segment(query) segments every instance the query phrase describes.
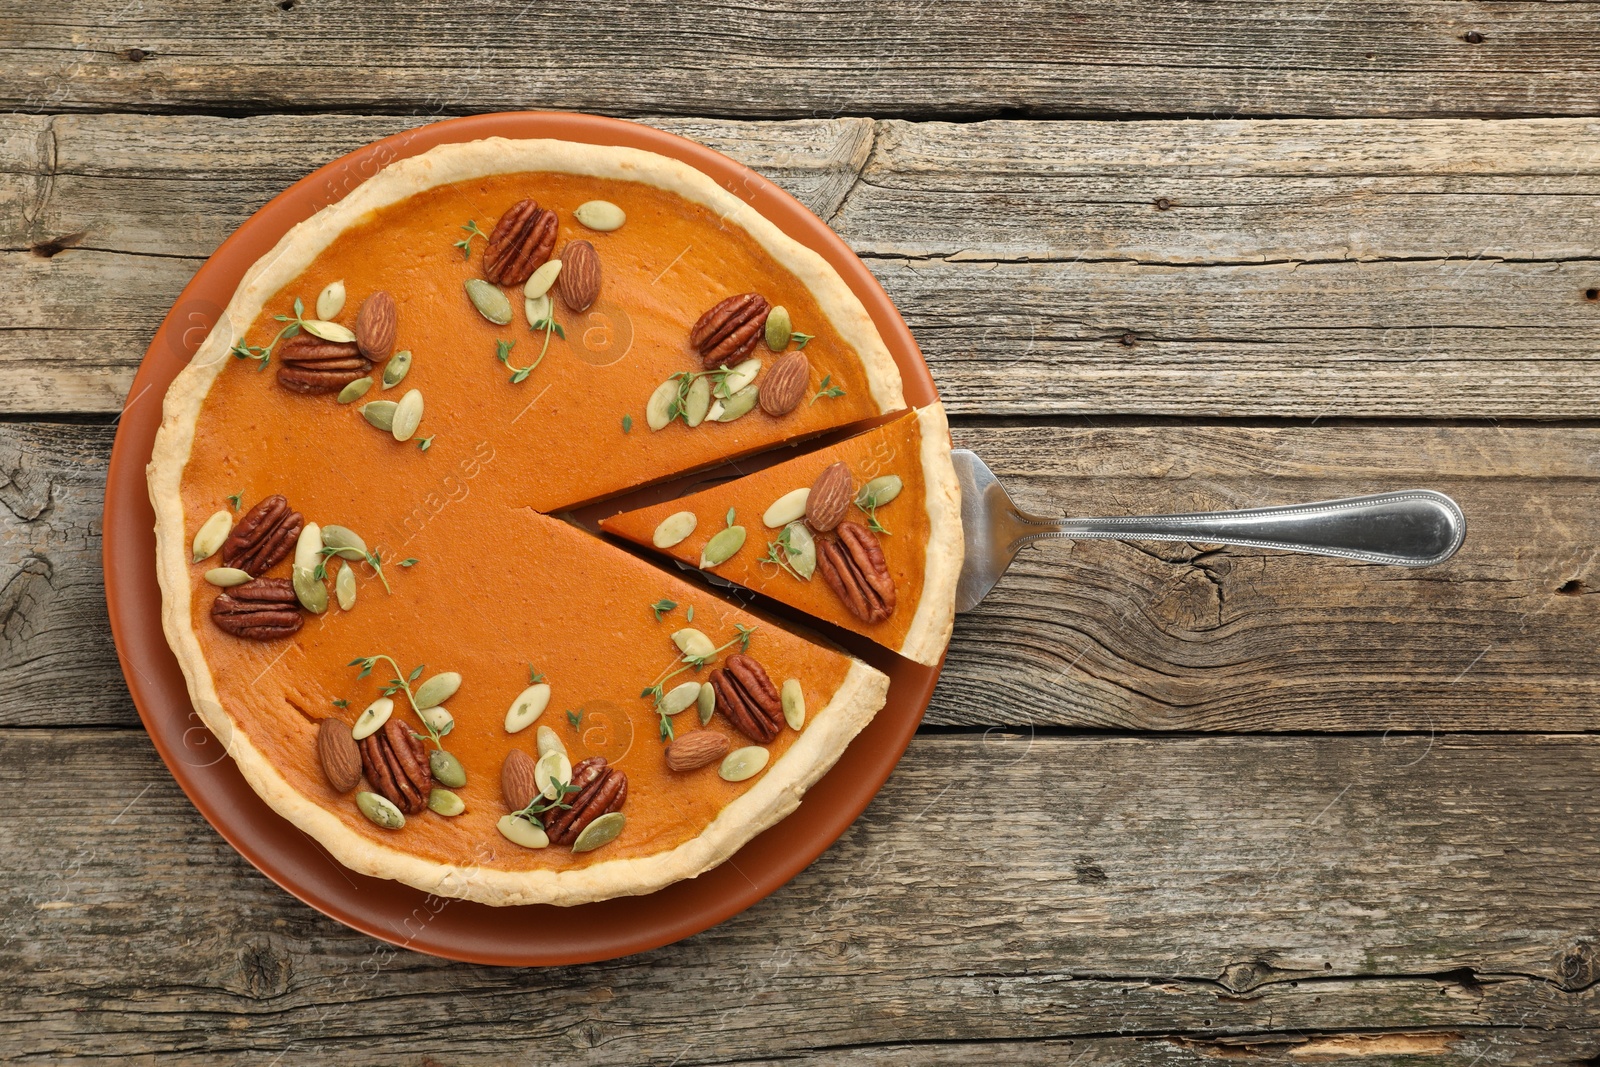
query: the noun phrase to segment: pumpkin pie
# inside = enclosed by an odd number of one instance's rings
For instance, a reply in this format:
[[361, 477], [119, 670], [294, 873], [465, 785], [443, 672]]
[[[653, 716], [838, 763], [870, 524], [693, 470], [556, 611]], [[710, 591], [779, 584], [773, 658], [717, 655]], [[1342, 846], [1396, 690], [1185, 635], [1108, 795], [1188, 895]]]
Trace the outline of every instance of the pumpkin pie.
[[906, 413], [870, 431], [681, 498], [602, 519], [605, 530], [869, 638], [917, 662], [936, 665], [947, 646], [953, 622], [953, 590], [963, 562], [958, 490], [950, 460], [950, 439], [942, 406], [938, 403]]
[[[904, 409], [899, 372], [864, 307], [827, 263], [693, 167], [646, 151], [554, 141], [496, 139], [442, 146], [391, 165], [290, 232], [249, 270], [209, 336], [169, 389], [149, 471], [165, 629], [199, 713], [261, 797], [352, 869], [438, 894], [496, 904], [574, 904], [652, 890], [710, 869], [790, 811], [885, 702], [887, 677], [836, 646], [729, 600], [565, 520], [569, 509], [773, 448], [881, 420]], [[916, 575], [909, 541], [944, 528], [921, 518], [902, 533], [909, 624], [899, 646], [931, 663], [948, 634], [949, 602], [918, 629], [934, 583], [953, 601], [953, 582]], [[947, 443], [904, 474], [902, 513], [949, 481]], [[889, 424], [932, 439], [943, 418], [929, 409]]]

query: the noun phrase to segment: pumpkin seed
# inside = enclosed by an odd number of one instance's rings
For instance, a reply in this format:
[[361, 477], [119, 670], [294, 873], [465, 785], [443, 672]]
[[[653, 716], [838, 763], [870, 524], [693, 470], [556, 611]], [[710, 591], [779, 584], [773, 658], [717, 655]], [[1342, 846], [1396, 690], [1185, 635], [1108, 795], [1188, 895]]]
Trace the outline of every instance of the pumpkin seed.
[[763, 362], [759, 359], [749, 359], [733, 367], [723, 380], [717, 392], [722, 398], [729, 398], [753, 382], [761, 369]]
[[395, 412], [398, 406], [395, 401], [380, 400], [366, 403], [360, 409], [361, 414], [373, 427], [386, 432], [392, 430]]
[[373, 385], [373, 379], [369, 376], [356, 379], [344, 386], [337, 396], [338, 404], [349, 404], [365, 395]]
[[338, 280], [327, 285], [318, 296], [316, 303], [316, 314], [318, 319], [329, 320], [336, 318], [343, 308], [346, 301], [346, 290], [343, 280]]
[[436, 734], [443, 736], [453, 729], [454, 721], [453, 715], [443, 705], [418, 710], [418, 715]]
[[435, 780], [450, 788], [460, 788], [466, 785], [467, 777], [463, 767], [457, 758], [450, 753], [442, 750], [434, 750], [429, 757], [430, 770]]
[[252, 576], [238, 568], [219, 567], [208, 570], [203, 577], [208, 583], [219, 587], [226, 588], [240, 585], [252, 580]]
[[730, 752], [724, 759], [719, 768], [719, 776], [728, 782], [737, 782], [747, 780], [760, 772], [767, 764], [769, 757], [768, 749], [760, 746], [746, 746]]
[[354, 572], [347, 563], [341, 562], [335, 583], [335, 591], [338, 603], [342, 611], [351, 611], [356, 603], [357, 592]]
[[559, 736], [549, 727], [541, 724], [536, 731], [536, 748], [541, 758], [552, 752], [558, 752], [564, 755], [567, 754], [566, 746]]
[[352, 561], [361, 561], [367, 557], [367, 547], [363, 539], [352, 530], [335, 524], [329, 524], [321, 528], [321, 547], [337, 550], [336, 554], [339, 558]]
[[689, 681], [675, 687], [664, 695], [658, 708], [659, 713], [668, 716], [675, 716], [698, 702], [702, 683]]
[[801, 683], [796, 679], [785, 680], [781, 688], [781, 700], [784, 717], [787, 724], [791, 729], [799, 731], [804, 724], [806, 712], [804, 695]]
[[792, 329], [791, 316], [784, 306], [776, 306], [771, 309], [765, 322], [764, 337], [767, 347], [774, 352], [781, 352], [786, 348], [792, 337]]
[[786, 554], [791, 568], [804, 580], [810, 580], [816, 569], [816, 552], [814, 536], [802, 520], [788, 525], [788, 549]]
[[320, 528], [316, 523], [305, 523], [297, 539], [292, 566], [310, 573], [322, 562], [320, 552], [324, 546]]
[[392, 388], [401, 382], [408, 374], [412, 361], [412, 353], [408, 350], [402, 350], [394, 354], [386, 364], [382, 374], [382, 383], [384, 388]]
[[291, 572], [293, 589], [300, 603], [306, 610], [316, 614], [326, 613], [329, 602], [327, 588], [325, 582], [316, 578], [313, 571], [299, 566], [293, 566]]
[[358, 741], [374, 733], [386, 723], [393, 713], [394, 701], [387, 697], [380, 697], [372, 702], [361, 714], [352, 727], [352, 737]]
[[657, 386], [648, 399], [646, 407], [646, 423], [652, 431], [658, 431], [665, 428], [673, 420], [669, 410], [676, 398], [678, 385], [677, 381], [670, 379]]
[[401, 829], [405, 824], [405, 817], [393, 803], [376, 793], [365, 791], [357, 792], [356, 802], [362, 813], [373, 823], [386, 829], [395, 830]]
[[193, 562], [199, 562], [216, 553], [222, 546], [232, 529], [232, 518], [229, 511], [221, 510], [211, 515], [196, 532], [192, 544], [192, 554]]
[[528, 820], [512, 815], [507, 815], [500, 818], [496, 825], [502, 836], [516, 844], [533, 849], [539, 849], [549, 846], [549, 839], [545, 831]]
[[413, 692], [414, 706], [420, 710], [430, 708], [443, 703], [452, 697], [459, 689], [463, 678], [456, 672], [441, 672], [425, 680]]
[[550, 801], [556, 799], [564, 793], [562, 787], [571, 783], [573, 770], [570, 760], [565, 752], [551, 751], [540, 757], [535, 767], [535, 784], [543, 796]]
[[464, 286], [469, 299], [478, 312], [487, 320], [497, 325], [505, 325], [510, 323], [512, 316], [512, 310], [510, 302], [503, 291], [496, 286], [484, 280], [474, 278], [465, 281]]
[[703, 376], [694, 379], [687, 392], [684, 403], [684, 416], [686, 424], [692, 428], [701, 424], [706, 418], [712, 403], [712, 389], [710, 379]]
[[531, 274], [524, 286], [524, 302], [537, 300], [548, 293], [559, 275], [563, 262], [558, 259], [549, 259]]
[[624, 813], [617, 811], [600, 816], [584, 828], [572, 845], [572, 853], [580, 853], [590, 851], [609, 843], [618, 837], [624, 828], [626, 820]]
[[872, 479], [863, 486], [856, 498], [856, 505], [864, 510], [873, 507], [886, 505], [895, 499], [900, 493], [903, 487], [902, 478], [892, 474]]
[[531, 328], [536, 329], [542, 328], [539, 324], [549, 319], [552, 313], [553, 307], [551, 297], [547, 294], [534, 298], [525, 298], [524, 303], [525, 316]]
[[407, 392], [398, 403], [392, 422], [391, 433], [396, 441], [404, 442], [410, 440], [417, 430], [423, 415], [423, 397], [419, 390], [413, 389]]
[[724, 401], [719, 401], [707, 418], [724, 423], [732, 422], [746, 414], [757, 404], [759, 388], [756, 384], [751, 384], [734, 393]]
[[611, 232], [621, 227], [626, 221], [625, 212], [615, 204], [604, 200], [593, 200], [580, 205], [574, 212], [574, 217], [585, 227], [602, 232]]
[[505, 717], [505, 729], [510, 733], [517, 733], [535, 722], [542, 714], [549, 702], [551, 690], [547, 683], [538, 683], [525, 688], [512, 703]]
[[697, 516], [692, 511], [682, 511], [670, 515], [657, 526], [652, 536], [652, 542], [655, 547], [663, 549], [671, 548], [686, 539], [697, 527]]
[[763, 516], [763, 524], [772, 529], [777, 529], [804, 517], [811, 488], [806, 487], [791, 491], [776, 500], [766, 511]]
[[464, 801], [455, 793], [447, 789], [433, 788], [430, 792], [428, 803], [429, 809], [442, 816], [449, 817], [457, 816], [466, 810]]
[[337, 323], [315, 319], [301, 321], [304, 329], [312, 335], [327, 341], [337, 343], [353, 343], [356, 339], [355, 334], [348, 328]]
[[732, 526], [724, 529], [712, 537], [704, 547], [699, 565], [703, 570], [720, 565], [732, 557], [742, 548], [746, 538], [746, 529], [742, 526]]
[[671, 639], [685, 657], [707, 659], [715, 654], [716, 647], [707, 635], [695, 628], [690, 627], [678, 630], [671, 635]]
[[698, 714], [701, 725], [707, 725], [715, 712], [715, 690], [710, 682], [702, 682], [698, 699]]

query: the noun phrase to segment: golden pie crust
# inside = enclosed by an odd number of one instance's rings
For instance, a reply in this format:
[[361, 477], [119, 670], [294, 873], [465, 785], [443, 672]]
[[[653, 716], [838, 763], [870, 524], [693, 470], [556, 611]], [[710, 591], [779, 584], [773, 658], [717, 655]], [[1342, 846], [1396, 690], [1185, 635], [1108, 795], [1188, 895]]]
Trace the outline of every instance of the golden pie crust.
[[[246, 780], [274, 808], [354, 871], [396, 880], [433, 894], [499, 905], [540, 903], [570, 905], [659, 889], [717, 866], [755, 835], [785, 817], [884, 704], [888, 682], [884, 674], [836, 650], [740, 609], [555, 519], [530, 512], [520, 534], [549, 555], [618, 575], [617, 581], [652, 598], [662, 592], [730, 625], [741, 619], [762, 628], [755, 639], [778, 664], [801, 664], [832, 687], [798, 733], [787, 731], [767, 769], [681, 835], [662, 833], [660, 850], [607, 857], [609, 847], [575, 858], [562, 849], [520, 850], [497, 838], [468, 855], [371, 826], [341, 797], [282, 754], [296, 744], [311, 754], [316, 720], [304, 709], [273, 724], [287, 737], [272, 736], [258, 722], [248, 679], [214, 671], [202, 609], [211, 591], [189, 555], [190, 537], [209, 511], [184, 493], [196, 442], [215, 443], [218, 431], [206, 425], [206, 403], [231, 359], [232, 343], [257, 331], [274, 302], [348, 232], [357, 231], [423, 193], [479, 178], [487, 184], [518, 175], [553, 175], [557, 180], [641, 183], [711, 212], [803, 285], [838, 341], [858, 358], [860, 378], [876, 412], [904, 407], [898, 370], [860, 301], [822, 258], [784, 235], [758, 212], [685, 163], [639, 150], [547, 140], [488, 140], [439, 147], [394, 164], [286, 234], [274, 249], [249, 269], [219, 322], [169, 389], [147, 476], [156, 518], [157, 564], [164, 632], [184, 672], [192, 702], [210, 730], [225, 742]], [[953, 604], [960, 552], [930, 571], [930, 594]], [[308, 628], [273, 653], [298, 663], [315, 644]], [[533, 487], [539, 511], [580, 503], [580, 497], [563, 500]], [[923, 652], [948, 640], [948, 621], [925, 629]], [[475, 781], [498, 780], [499, 762], [468, 767]], [[729, 438], [728, 455], [772, 444]], [[498, 813], [498, 789], [486, 787], [495, 800], [468, 805]], [[652, 798], [631, 792], [627, 813], [632, 813]], [[521, 459], [549, 461], [534, 444]], [[310, 515], [307, 521], [340, 521], [341, 515]], [[509, 743], [530, 749], [532, 738], [520, 735]], [[282, 487], [298, 509], [293, 481]], [[499, 501], [491, 506], [512, 512], [516, 506]], [[671, 472], [649, 469], [647, 479]]]

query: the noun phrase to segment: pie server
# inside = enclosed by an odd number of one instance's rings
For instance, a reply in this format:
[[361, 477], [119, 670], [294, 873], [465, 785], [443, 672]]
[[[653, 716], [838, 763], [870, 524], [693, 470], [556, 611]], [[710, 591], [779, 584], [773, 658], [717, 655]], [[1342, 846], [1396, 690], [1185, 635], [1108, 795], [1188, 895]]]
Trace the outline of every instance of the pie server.
[[956, 593], [956, 612], [974, 609], [998, 582], [1022, 546], [1048, 538], [1194, 542], [1255, 547], [1342, 557], [1364, 562], [1415, 567], [1434, 565], [1451, 557], [1463, 544], [1467, 528], [1461, 508], [1449, 497], [1430, 490], [1408, 490], [1295, 505], [1217, 512], [1124, 517], [1055, 519], [1031, 515], [1018, 508], [992, 471], [975, 452], [958, 448], [951, 453], [960, 486], [965, 555]]

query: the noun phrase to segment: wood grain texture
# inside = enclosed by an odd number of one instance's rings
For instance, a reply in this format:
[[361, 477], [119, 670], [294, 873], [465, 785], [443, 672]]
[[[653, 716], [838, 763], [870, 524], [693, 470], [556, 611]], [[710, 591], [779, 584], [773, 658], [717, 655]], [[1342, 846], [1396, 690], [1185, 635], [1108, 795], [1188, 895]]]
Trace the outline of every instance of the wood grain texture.
[[1597, 5], [1513, 0], [1482, 6], [1427, 0], [1400, 0], [1378, 6], [1356, 0], [1244, 0], [1220, 4], [1189, 0], [1152, 7], [1129, 0], [1043, 4], [1017, 0], [886, 0], [868, 5], [768, 0], [737, 4], [635, 0], [603, 9], [566, 0], [529, 7], [504, 0], [426, 1], [397, 6], [377, 0], [260, 3], [80, 1], [70, 13], [18, 7], [0, 23], [0, 102], [18, 110], [362, 110], [423, 115], [543, 107], [627, 114], [674, 113], [754, 117], [850, 114], [909, 117], [1023, 115], [1465, 115], [1593, 114], [1600, 49], [1592, 34]]
[[972, 1062], [959, 1054], [999, 1044], [998, 1063], [1045, 1062], [1081, 1035], [1094, 1063], [1192, 1064], [1258, 1047], [1270, 1063], [1365, 1047], [1351, 1062], [1487, 1063], [1576, 1064], [1600, 1050], [1594, 836], [1579, 829], [1600, 820], [1600, 740], [1593, 737], [1287, 739], [920, 737], [873, 806], [822, 860], [751, 911], [685, 942], [624, 961], [539, 971], [460, 966], [379, 945], [311, 912], [248, 867], [193, 811], [138, 731], [0, 731], [0, 783], [31, 801], [0, 809], [0, 900], [9, 920], [1, 948], [0, 1035], [14, 1063], [133, 1053], [163, 1063], [553, 1062], [579, 1056], [591, 1064], [768, 1062], [809, 1052], [843, 1063]]
[[[1027, 415], [1082, 413], [1205, 416], [1586, 418], [1600, 382], [1600, 299], [1600, 230], [1589, 224], [1600, 189], [1600, 123], [1588, 120], [1494, 122], [911, 123], [854, 120], [757, 123], [661, 121], [763, 171], [832, 223], [866, 258], [917, 334], [952, 412]], [[313, 167], [412, 120], [339, 117], [12, 116], [0, 118], [0, 259], [18, 293], [0, 314], [0, 385], [10, 412], [103, 412], [118, 408], [149, 337], [203, 257], [263, 202]], [[208, 304], [184, 310], [202, 330], [217, 310]]]
[[[1423, 485], [1451, 493], [1470, 520], [1467, 545], [1449, 564], [1416, 572], [1254, 550], [1177, 545], [1053, 542], [1026, 549], [986, 603], [958, 619], [952, 650], [927, 721], [935, 726], [1018, 726], [1179, 731], [1594, 730], [1600, 727], [1600, 519], [1593, 506], [1600, 475], [1600, 429], [1470, 427], [988, 427], [957, 424], [956, 443], [983, 454], [1023, 506], [1043, 513], [1118, 514], [1217, 509], [1301, 501]], [[40, 423], [0, 426], [0, 614], [8, 638], [0, 655], [0, 725], [92, 725], [135, 723], [110, 645], [100, 587], [99, 491], [112, 437], [111, 427]]]

